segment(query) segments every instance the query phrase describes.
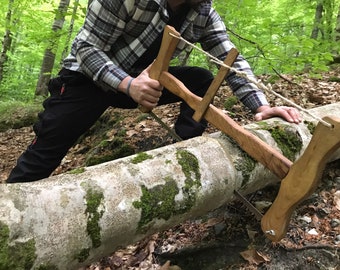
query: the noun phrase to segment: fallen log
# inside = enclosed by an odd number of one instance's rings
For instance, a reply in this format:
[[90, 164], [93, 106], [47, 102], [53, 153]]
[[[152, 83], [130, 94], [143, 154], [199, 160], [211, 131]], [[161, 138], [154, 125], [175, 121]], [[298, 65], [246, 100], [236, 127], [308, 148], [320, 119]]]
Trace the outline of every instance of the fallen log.
[[[111, 253], [118, 248], [135, 242], [155, 232], [165, 230], [186, 220], [198, 217], [235, 199], [233, 191], [238, 190], [245, 194], [253, 192], [280, 180], [271, 172], [246, 154], [233, 140], [218, 132], [209, 136], [199, 137], [164, 147], [95, 166], [84, 168], [36, 182], [0, 185], [0, 269], [76, 269]], [[298, 126], [275, 119], [252, 124], [245, 127], [268, 144], [282, 152], [293, 161], [301, 154], [308, 144], [315, 121], [306, 116], [306, 121]], [[340, 102], [311, 110], [316, 116], [340, 115]], [[331, 160], [340, 158], [338, 150]]]

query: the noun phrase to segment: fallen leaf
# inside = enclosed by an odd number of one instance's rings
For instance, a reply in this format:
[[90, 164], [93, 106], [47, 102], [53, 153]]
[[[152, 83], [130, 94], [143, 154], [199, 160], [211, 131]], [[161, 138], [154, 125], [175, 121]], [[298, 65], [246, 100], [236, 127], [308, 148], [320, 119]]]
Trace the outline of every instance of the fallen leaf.
[[150, 128], [143, 128], [142, 130], [143, 132], [147, 132], [153, 130]]
[[269, 262], [270, 260], [268, 257], [263, 254], [259, 252], [254, 249], [251, 249], [244, 251], [240, 253], [241, 256], [251, 264], [255, 264], [258, 265], [265, 262]]
[[126, 133], [127, 137], [131, 137], [139, 133], [135, 130], [128, 130]]
[[310, 230], [309, 229], [308, 234], [313, 235], [318, 235], [318, 233], [315, 228], [314, 228]]
[[307, 223], [310, 223], [312, 220], [312, 218], [308, 216], [305, 215], [305, 216], [299, 218], [299, 220], [303, 221]]
[[153, 254], [155, 250], [156, 242], [157, 241], [152, 240], [150, 241], [149, 242], [147, 248], [149, 254], [148, 256], [148, 260], [151, 261], [152, 259]]
[[208, 227], [206, 228], [211, 227], [222, 222], [223, 220], [223, 218], [211, 218], [206, 222], [205, 226]]
[[272, 203], [273, 202], [267, 201], [257, 201], [254, 203], [256, 208], [261, 212], [262, 212], [266, 211], [264, 210], [270, 207]]

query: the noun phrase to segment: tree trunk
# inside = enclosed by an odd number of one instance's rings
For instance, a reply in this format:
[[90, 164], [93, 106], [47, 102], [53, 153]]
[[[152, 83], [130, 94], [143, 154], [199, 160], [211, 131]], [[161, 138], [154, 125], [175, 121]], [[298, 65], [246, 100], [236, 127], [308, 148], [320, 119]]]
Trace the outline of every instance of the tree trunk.
[[70, 22], [70, 27], [69, 25], [68, 34], [65, 43], [64, 49], [62, 53], [61, 60], [62, 61], [67, 55], [69, 51], [69, 46], [71, 38], [73, 32], [74, 24], [76, 18], [77, 12], [79, 5], [79, 0], [75, 0], [74, 2], [72, 14]]
[[325, 36], [325, 40], [330, 42], [330, 43], [334, 41], [334, 27], [333, 29], [334, 21], [334, 13], [335, 9], [334, 4], [334, 0], [323, 0], [324, 2], [323, 7], [324, 5], [324, 22], [323, 24]]
[[339, 4], [339, 8], [336, 21], [335, 34], [335, 42], [340, 42], [340, 6]]
[[48, 81], [50, 80], [55, 60], [56, 53], [60, 36], [59, 33], [63, 26], [65, 19], [65, 15], [69, 6], [70, 0], [60, 0], [59, 6], [52, 26], [52, 30], [54, 34], [46, 50], [45, 51], [42, 64], [38, 81], [36, 88], [35, 95], [38, 96], [47, 96], [48, 92], [47, 89]]
[[334, 47], [336, 48], [334, 49], [333, 52], [334, 63], [340, 63], [340, 46], [339, 48], [340, 40], [340, 6], [339, 4], [339, 8], [336, 21], [335, 34], [335, 43], [339, 45]]
[[[73, 269], [90, 263], [110, 254], [118, 248], [135, 242], [150, 234], [170, 228], [186, 220], [198, 217], [235, 199], [232, 191], [239, 190], [245, 195], [278, 181], [277, 177], [261, 165], [253, 160], [227, 137], [218, 132], [208, 137], [199, 137], [157, 149], [69, 173], [48, 178], [37, 182], [0, 185], [0, 269]], [[275, 148], [280, 149], [268, 130], [279, 129], [291, 135], [305, 148], [311, 139], [309, 129], [312, 119], [305, 118], [306, 122], [299, 125], [289, 124], [279, 119], [273, 119], [249, 125], [245, 127]], [[311, 110], [320, 117], [327, 115], [340, 115], [340, 102]], [[332, 160], [340, 158], [339, 151], [332, 156]], [[303, 150], [294, 156], [299, 156]]]
[[313, 29], [311, 34], [311, 38], [316, 39], [318, 38], [319, 31], [322, 31], [321, 27], [322, 23], [323, 9], [323, 0], [317, 2], [317, 4], [315, 13]]
[[5, 22], [6, 20], [5, 32], [2, 44], [2, 50], [0, 54], [0, 85], [2, 81], [4, 74], [4, 68], [8, 59], [7, 52], [10, 51], [11, 46], [12, 42], [12, 34], [10, 28], [12, 17], [12, 8], [14, 0], [10, 0], [8, 6], [8, 10], [7, 12]]

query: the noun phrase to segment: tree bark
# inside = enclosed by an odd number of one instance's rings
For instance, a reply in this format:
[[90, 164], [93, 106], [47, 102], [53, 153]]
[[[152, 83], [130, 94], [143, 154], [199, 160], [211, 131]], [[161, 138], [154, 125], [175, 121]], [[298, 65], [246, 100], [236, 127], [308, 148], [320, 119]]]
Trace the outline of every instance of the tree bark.
[[65, 15], [69, 6], [70, 0], [60, 0], [59, 6], [52, 26], [52, 30], [54, 34], [51, 41], [50, 41], [48, 46], [45, 51], [42, 64], [38, 81], [36, 88], [35, 95], [38, 96], [47, 96], [48, 93], [47, 88], [48, 83], [50, 79], [54, 64], [55, 61], [56, 51], [58, 47], [59, 37], [58, 32], [62, 29], [65, 19]]
[[73, 4], [73, 8], [71, 18], [69, 27], [67, 36], [62, 54], [61, 61], [66, 57], [69, 51], [69, 46], [71, 42], [70, 42], [73, 31], [74, 25], [76, 19], [77, 13], [78, 8], [80, 4], [79, 5], [79, 0], [75, 0]]
[[311, 38], [313, 39], [317, 39], [318, 37], [319, 31], [322, 31], [322, 25], [323, 9], [324, 11], [323, 4], [323, 0], [318, 0], [315, 13], [313, 29], [312, 28]]
[[[77, 172], [54, 176], [37, 182], [0, 185], [0, 269], [75, 269], [108, 255], [120, 247], [133, 243], [153, 233], [167, 229], [186, 220], [198, 217], [235, 199], [232, 191], [238, 190], [245, 194], [253, 192], [278, 181], [274, 174], [253, 160], [227, 137], [218, 132], [209, 136], [195, 138], [164, 147], [84, 169]], [[249, 130], [273, 147], [281, 151], [269, 131], [278, 127], [287, 133], [292, 134], [302, 145], [302, 150], [294, 155], [296, 159], [301, 154], [311, 139], [310, 125], [314, 120], [306, 116], [306, 122], [299, 125], [289, 124], [279, 119], [273, 119], [245, 126]], [[340, 115], [340, 102], [311, 110], [316, 116]], [[333, 156], [332, 160], [340, 158], [340, 154], [338, 150]]]
[[339, 4], [339, 8], [336, 21], [335, 34], [335, 40], [336, 42], [340, 42], [340, 6]]
[[334, 23], [335, 5], [335, 1], [333, 0], [322, 0], [325, 2], [323, 3], [324, 9], [324, 22], [323, 27], [324, 25], [325, 40], [328, 41], [333, 42], [334, 40], [334, 27], [333, 29]]
[[5, 66], [8, 59], [7, 52], [10, 51], [12, 42], [12, 34], [10, 28], [11, 23], [12, 19], [12, 8], [14, 0], [10, 0], [8, 6], [6, 17], [5, 33], [4, 36], [2, 43], [2, 50], [0, 54], [0, 83], [1, 83], [3, 79], [4, 71]]
[[[336, 22], [335, 31], [334, 29], [335, 35], [335, 43], [338, 44], [340, 43], [340, 4], [339, 7]], [[335, 63], [340, 63], [340, 49], [338, 45], [333, 51], [334, 64]]]

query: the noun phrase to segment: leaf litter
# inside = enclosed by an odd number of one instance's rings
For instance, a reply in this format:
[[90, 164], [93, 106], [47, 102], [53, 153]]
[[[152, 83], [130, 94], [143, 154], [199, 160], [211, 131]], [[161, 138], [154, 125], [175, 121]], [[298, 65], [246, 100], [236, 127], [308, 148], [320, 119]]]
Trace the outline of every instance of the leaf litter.
[[[198, 268], [194, 270], [241, 269], [276, 269], [281, 266], [287, 269], [297, 269], [302, 264], [315, 269], [339, 269], [339, 264], [332, 264], [327, 268], [321, 268], [325, 265], [313, 256], [303, 254], [300, 259], [286, 259], [284, 252], [302, 252], [308, 250], [327, 251], [332, 260], [339, 263], [340, 231], [340, 161], [330, 164], [324, 173], [322, 183], [314, 193], [298, 207], [292, 217], [286, 237], [278, 243], [271, 243], [263, 237], [258, 223], [246, 209], [233, 202], [200, 219], [187, 221], [166, 231], [155, 234], [139, 242], [113, 252], [111, 256], [105, 257], [101, 261], [88, 266], [83, 269], [90, 270], [100, 269], [109, 270], [117, 269], [142, 270], [176, 270], [181, 269], [176, 263], [176, 255], [192, 250], [192, 257], [198, 249], [216, 248], [216, 244], [224, 246], [244, 238], [248, 240], [239, 253], [239, 261], [230, 264], [226, 262], [223, 268]], [[331, 79], [339, 78], [340, 68], [322, 74], [322, 79], [313, 79], [304, 74], [297, 78], [289, 74], [279, 79], [272, 85], [274, 90], [306, 109], [321, 106], [340, 101], [340, 83]], [[161, 126], [148, 115], [143, 115], [137, 110], [110, 109], [104, 114], [109, 115], [119, 114], [123, 116], [118, 126], [112, 128], [110, 135], [112, 139], [121, 129], [126, 129], [125, 142], [133, 146], [136, 152], [148, 150], [166, 145], [174, 141]], [[0, 133], [0, 151], [1, 163], [0, 181], [4, 181], [20, 154], [32, 140], [34, 135], [31, 127], [24, 127], [19, 129], [13, 129]], [[90, 148], [96, 134], [92, 134], [73, 147], [69, 152], [54, 174], [59, 174], [84, 165], [84, 153]], [[155, 108], [154, 113], [172, 128], [178, 113], [178, 103]], [[274, 200], [278, 186], [259, 191], [252, 195], [252, 200], [265, 211], [269, 202]], [[242, 126], [253, 121], [252, 114], [238, 102], [227, 113]], [[214, 100], [214, 105], [224, 110], [224, 102], [233, 95], [227, 86], [222, 86]], [[266, 93], [271, 104], [276, 106], [285, 105], [282, 101], [271, 94]], [[213, 127], [209, 126], [206, 133], [217, 132]], [[271, 79], [267, 76], [261, 76], [263, 82]], [[166, 259], [171, 256], [172, 260]], [[182, 268], [184, 270], [193, 268]], [[286, 266], [283, 261], [287, 262]]]

